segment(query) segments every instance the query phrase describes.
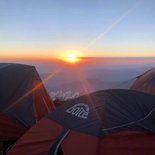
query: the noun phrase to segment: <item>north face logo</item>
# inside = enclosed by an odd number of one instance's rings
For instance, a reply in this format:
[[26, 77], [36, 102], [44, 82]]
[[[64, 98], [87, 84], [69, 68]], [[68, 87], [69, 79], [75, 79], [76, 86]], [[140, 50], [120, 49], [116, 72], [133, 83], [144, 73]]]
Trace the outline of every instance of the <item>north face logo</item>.
[[87, 119], [89, 112], [89, 106], [88, 105], [83, 103], [81, 103], [74, 105], [74, 106], [67, 109], [66, 112], [70, 114], [80, 118]]

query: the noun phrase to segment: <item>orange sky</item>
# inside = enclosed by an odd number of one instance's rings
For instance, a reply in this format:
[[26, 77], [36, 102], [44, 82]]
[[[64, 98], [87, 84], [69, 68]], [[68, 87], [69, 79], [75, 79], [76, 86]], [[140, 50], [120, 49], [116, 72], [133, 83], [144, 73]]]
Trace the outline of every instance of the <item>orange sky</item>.
[[154, 29], [155, 25], [155, 0], [143, 1], [145, 0], [130, 0], [118, 1], [114, 0], [106, 1], [99, 1], [79, 0], [74, 2], [70, 0], [66, 1], [64, 0], [60, 2], [56, 1], [47, 0], [47, 2], [43, 1], [36, 2], [31, 0], [21, 1], [2, 1], [0, 12], [1, 17], [0, 40], [0, 59], [54, 59], [60, 57], [71, 50], [78, 51], [82, 57], [151, 57], [155, 56], [155, 33]]
[[[90, 55], [88, 51], [85, 55], [85, 52], [82, 53], [82, 52], [74, 50], [58, 51], [53, 51], [55, 52], [49, 51], [27, 51], [26, 53], [26, 50], [18, 52], [19, 51], [1, 51], [0, 49], [0, 59], [54, 59], [62, 57], [66, 57], [70, 54], [74, 54], [74, 51], [76, 51], [78, 57], [155, 57], [155, 51], [153, 50], [146, 52], [148, 51], [144, 50], [140, 52], [130, 52], [130, 50], [122, 50], [114, 52], [110, 51], [111, 50], [106, 50], [101, 53], [103, 54], [99, 54], [102, 52], [93, 51], [95, 52], [90, 51]], [[78, 54], [79, 53], [81, 54]]]

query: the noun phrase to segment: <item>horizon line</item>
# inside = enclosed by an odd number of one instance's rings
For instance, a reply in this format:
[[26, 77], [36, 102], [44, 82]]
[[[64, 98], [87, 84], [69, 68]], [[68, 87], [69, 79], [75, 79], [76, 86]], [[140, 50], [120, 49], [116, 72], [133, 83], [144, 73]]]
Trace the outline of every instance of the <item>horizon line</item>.
[[[76, 58], [84, 60], [88, 60], [97, 59], [95, 60], [99, 59], [97, 60], [106, 59], [155, 59], [155, 56], [145, 56], [147, 57], [141, 56], [131, 56], [117, 57], [113, 56], [115, 57], [108, 56], [110, 57], [103, 57], [105, 56], [101, 57], [100, 56], [94, 57], [92, 56], [88, 57], [82, 56], [84, 57], [78, 57]], [[19, 58], [11, 57], [13, 58], [2, 57], [1, 59], [0, 57], [0, 61], [13, 60], [22, 61], [26, 61], [24, 60], [29, 61], [52, 61], [52, 60], [56, 61], [60, 60], [58, 61], [62, 61], [63, 60], [59, 57], [55, 57], [47, 58], [43, 57], [45, 58], [31, 58], [27, 57], [23, 58], [17, 57]]]

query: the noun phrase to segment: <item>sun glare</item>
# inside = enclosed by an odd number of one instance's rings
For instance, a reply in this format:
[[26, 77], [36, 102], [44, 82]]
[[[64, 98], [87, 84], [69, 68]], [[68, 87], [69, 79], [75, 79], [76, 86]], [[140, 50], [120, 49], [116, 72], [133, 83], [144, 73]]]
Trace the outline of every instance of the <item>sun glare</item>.
[[79, 59], [76, 55], [77, 54], [72, 53], [74, 54], [70, 54], [66, 57], [66, 61], [70, 63], [76, 63], [80, 60]]
[[79, 62], [80, 61], [81, 53], [76, 51], [68, 51], [66, 52], [61, 55], [61, 59], [66, 62], [74, 64]]

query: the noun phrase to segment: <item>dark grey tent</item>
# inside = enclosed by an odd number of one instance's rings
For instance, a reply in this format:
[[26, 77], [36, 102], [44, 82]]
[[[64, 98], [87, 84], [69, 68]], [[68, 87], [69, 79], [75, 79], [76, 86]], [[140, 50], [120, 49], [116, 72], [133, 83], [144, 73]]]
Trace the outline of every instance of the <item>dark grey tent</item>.
[[44, 116], [54, 109], [53, 103], [47, 93], [35, 67], [27, 65], [19, 64], [4, 63], [0, 63], [0, 141], [4, 141], [17, 139], [37, 122]]
[[61, 147], [61, 154], [66, 155], [154, 155], [155, 151], [155, 96], [140, 92], [131, 90], [107, 90], [105, 91], [101, 91], [86, 95], [73, 100], [68, 101], [62, 106], [58, 108], [54, 112], [50, 114], [39, 122], [32, 128], [19, 140], [8, 154], [9, 155], [26, 155], [30, 154], [37, 155], [57, 155]]

